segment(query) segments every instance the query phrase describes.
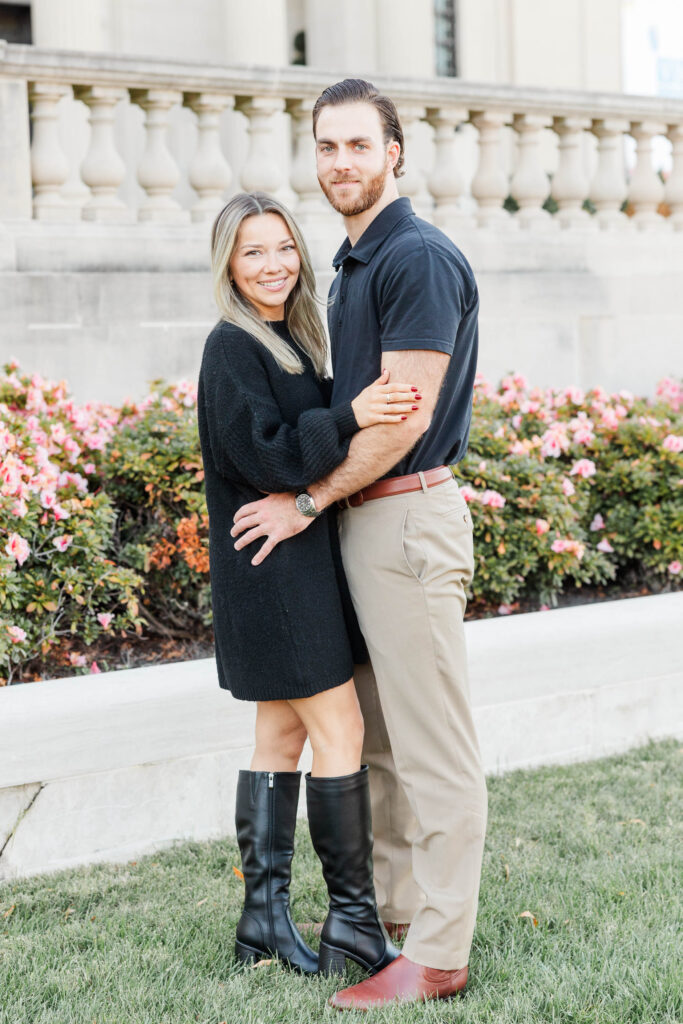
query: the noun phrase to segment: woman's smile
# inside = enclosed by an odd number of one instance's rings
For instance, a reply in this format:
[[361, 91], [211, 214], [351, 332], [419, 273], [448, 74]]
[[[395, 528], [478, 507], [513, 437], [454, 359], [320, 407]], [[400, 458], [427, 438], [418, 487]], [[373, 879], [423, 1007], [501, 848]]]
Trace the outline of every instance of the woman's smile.
[[287, 277], [283, 277], [273, 281], [262, 281], [258, 282], [261, 286], [266, 288], [270, 291], [276, 291], [282, 288], [287, 282]]

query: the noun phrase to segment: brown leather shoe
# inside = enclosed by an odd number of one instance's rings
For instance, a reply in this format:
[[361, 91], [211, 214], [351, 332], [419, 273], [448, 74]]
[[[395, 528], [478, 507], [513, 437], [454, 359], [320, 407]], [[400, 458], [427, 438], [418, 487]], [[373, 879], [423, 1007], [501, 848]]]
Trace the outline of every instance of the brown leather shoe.
[[405, 1003], [416, 1003], [433, 999], [446, 999], [461, 992], [465, 987], [468, 976], [468, 967], [453, 971], [436, 969], [422, 966], [401, 955], [377, 974], [356, 985], [335, 993], [329, 1000], [330, 1005], [340, 1010], [351, 1009], [364, 1011], [390, 1002]]

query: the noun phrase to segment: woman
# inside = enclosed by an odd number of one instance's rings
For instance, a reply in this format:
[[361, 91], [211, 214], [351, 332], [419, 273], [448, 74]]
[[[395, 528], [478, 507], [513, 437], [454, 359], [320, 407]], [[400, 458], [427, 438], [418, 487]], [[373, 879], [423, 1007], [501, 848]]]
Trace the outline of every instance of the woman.
[[[237, 790], [236, 824], [245, 881], [245, 906], [237, 928], [236, 955], [243, 960], [276, 955], [303, 972], [342, 970], [347, 956], [374, 974], [398, 956], [378, 917], [372, 880], [371, 831], [367, 768], [360, 765], [363, 725], [352, 676], [354, 660], [367, 659], [342, 572], [333, 514], [324, 513], [255, 568], [249, 548], [237, 551], [230, 533], [236, 509], [266, 492], [301, 491], [343, 462], [354, 432], [377, 423], [400, 423], [416, 408], [415, 387], [388, 383], [385, 374], [347, 405], [329, 409], [330, 382], [325, 377], [327, 344], [315, 299], [315, 280], [305, 243], [292, 217], [280, 203], [262, 193], [235, 195], [219, 215], [212, 229], [213, 290], [222, 317], [207, 339], [199, 380], [199, 424], [210, 524], [211, 583], [219, 683], [239, 699], [257, 701], [255, 752], [249, 771], [240, 771]], [[304, 942], [289, 914], [289, 886], [300, 778], [297, 766], [307, 735], [313, 748], [313, 772], [306, 777], [309, 826], [329, 891], [330, 909], [322, 931], [319, 960]]]

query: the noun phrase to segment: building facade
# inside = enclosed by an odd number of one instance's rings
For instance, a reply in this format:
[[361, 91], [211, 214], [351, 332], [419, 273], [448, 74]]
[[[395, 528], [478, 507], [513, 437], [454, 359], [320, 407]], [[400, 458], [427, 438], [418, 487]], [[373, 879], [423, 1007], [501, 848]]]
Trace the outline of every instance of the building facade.
[[[642, 97], [623, 91], [629, 80], [641, 81], [629, 64], [640, 0], [346, 0], [265, 0], [259, 5], [231, 0], [33, 0], [0, 6], [0, 96], [0, 346], [29, 370], [68, 379], [80, 399], [138, 397], [150, 378], [195, 376], [205, 336], [215, 319], [208, 270], [208, 233], [217, 210], [235, 190], [259, 188], [276, 194], [294, 209], [311, 244], [322, 294], [331, 277], [330, 259], [342, 236], [342, 224], [322, 200], [315, 176], [309, 113], [322, 87], [345, 75], [369, 76], [397, 100], [407, 136], [407, 173], [399, 185], [419, 213], [449, 232], [477, 271], [481, 294], [481, 368], [490, 378], [518, 369], [535, 383], [652, 390], [659, 376], [680, 373], [683, 315], [677, 298], [683, 257], [683, 103], [675, 90]], [[676, 55], [663, 55], [662, 82], [676, 82]]]
[[267, 0], [259, 5], [234, 0], [64, 0], [17, 0], [0, 4], [0, 38], [47, 48], [199, 61], [211, 64], [298, 65], [369, 75], [398, 75], [402, 77], [456, 76], [477, 82], [618, 92], [623, 85], [622, 48], [622, 0], [444, 0], [348, 0], [342, 5], [332, 0]]

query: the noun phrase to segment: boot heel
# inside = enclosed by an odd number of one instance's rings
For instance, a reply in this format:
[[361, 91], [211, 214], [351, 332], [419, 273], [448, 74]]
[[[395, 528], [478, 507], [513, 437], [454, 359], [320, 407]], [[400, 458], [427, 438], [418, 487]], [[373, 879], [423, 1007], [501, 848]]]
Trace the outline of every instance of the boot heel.
[[268, 955], [262, 951], [236, 940], [235, 945], [235, 956], [237, 960], [243, 963], [248, 963], [252, 961], [257, 961], [268, 957]]
[[346, 956], [344, 952], [329, 946], [321, 942], [319, 950], [319, 973], [326, 975], [343, 975], [345, 968]]

